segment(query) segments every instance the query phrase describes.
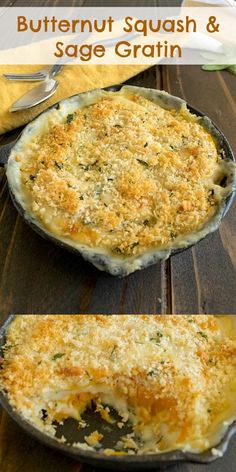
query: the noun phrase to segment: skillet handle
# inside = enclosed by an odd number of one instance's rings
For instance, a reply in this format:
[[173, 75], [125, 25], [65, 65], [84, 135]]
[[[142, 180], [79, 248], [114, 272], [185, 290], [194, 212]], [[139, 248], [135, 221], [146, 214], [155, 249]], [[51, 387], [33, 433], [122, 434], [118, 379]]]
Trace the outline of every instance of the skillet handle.
[[14, 140], [4, 145], [0, 146], [0, 167], [4, 167], [7, 163], [10, 153], [10, 152], [16, 141], [17, 140]]

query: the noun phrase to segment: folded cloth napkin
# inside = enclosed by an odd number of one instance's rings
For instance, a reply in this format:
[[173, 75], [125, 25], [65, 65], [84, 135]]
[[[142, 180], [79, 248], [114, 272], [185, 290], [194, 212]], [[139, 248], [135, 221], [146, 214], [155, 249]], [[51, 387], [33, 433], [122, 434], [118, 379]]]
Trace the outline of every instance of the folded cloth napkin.
[[48, 100], [30, 109], [13, 113], [9, 112], [9, 106], [29, 90], [38, 84], [34, 82], [15, 82], [9, 81], [1, 74], [8, 73], [28, 73], [37, 71], [44, 66], [26, 65], [22, 65], [18, 66], [14, 65], [8, 66], [0, 65], [0, 134], [4, 133], [27, 123], [36, 117], [41, 112], [48, 107], [58, 101], [75, 94], [96, 88], [105, 87], [121, 83], [136, 75], [147, 68], [147, 65], [79, 65], [65, 66], [56, 78], [60, 84], [55, 94]]

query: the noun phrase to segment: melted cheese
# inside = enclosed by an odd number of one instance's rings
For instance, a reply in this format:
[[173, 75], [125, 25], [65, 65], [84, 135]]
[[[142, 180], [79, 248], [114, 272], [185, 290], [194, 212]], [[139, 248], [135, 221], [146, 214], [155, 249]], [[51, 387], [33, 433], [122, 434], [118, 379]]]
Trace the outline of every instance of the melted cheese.
[[[95, 402], [102, 418], [109, 423], [114, 421], [109, 407], [115, 407], [121, 418], [117, 425], [121, 430], [125, 422], [132, 423], [133, 433], [124, 436], [113, 451], [104, 451], [110, 453], [135, 451], [139, 453], [158, 452], [180, 449], [200, 452], [216, 445], [227, 427], [236, 417], [235, 395], [236, 391], [236, 324], [233, 316], [226, 315], [18, 315], [9, 327], [0, 374], [1, 387], [6, 393], [12, 406], [39, 429], [51, 435], [55, 435], [54, 421], [60, 422], [70, 417], [77, 419], [80, 426], [83, 422], [83, 412]], [[103, 435], [97, 430], [85, 439], [90, 447], [101, 447]]]
[[43, 227], [54, 235], [96, 250], [104, 250], [112, 256], [123, 258], [133, 257], [151, 250], [162, 250], [177, 246], [184, 238], [202, 229], [213, 217], [219, 208], [220, 203], [225, 197], [226, 191], [220, 184], [225, 172], [225, 165], [209, 132], [202, 127], [197, 118], [184, 107], [179, 110], [165, 109], [144, 96], [123, 89], [119, 92], [104, 92], [95, 102], [77, 108], [66, 116], [62, 116], [59, 110], [53, 110], [46, 128], [33, 135], [28, 146], [16, 155], [16, 159], [20, 164], [21, 186], [27, 202], [29, 212], [33, 214]]

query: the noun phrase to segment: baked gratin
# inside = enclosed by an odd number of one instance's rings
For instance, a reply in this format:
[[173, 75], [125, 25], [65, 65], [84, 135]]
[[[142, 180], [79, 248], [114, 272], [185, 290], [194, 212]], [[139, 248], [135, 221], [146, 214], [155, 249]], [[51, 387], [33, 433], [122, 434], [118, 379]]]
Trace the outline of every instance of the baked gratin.
[[210, 122], [202, 120], [189, 112], [184, 102], [163, 92], [127, 86], [116, 92], [98, 90], [79, 95], [63, 102], [53, 109], [43, 114], [27, 128], [10, 156], [7, 174], [10, 185], [27, 214], [45, 231], [57, 239], [78, 250], [98, 267], [114, 274], [125, 275], [153, 263], [158, 259], [168, 257], [172, 249], [185, 247], [195, 242], [217, 227], [222, 214], [226, 199], [232, 189], [235, 172], [234, 164], [225, 160], [212, 134]]
[[[18, 315], [9, 326], [1, 360], [0, 384], [12, 407], [34, 426], [50, 436], [55, 436], [58, 425], [73, 417], [77, 422], [77, 427], [83, 430], [86, 426], [83, 416], [86, 410], [94, 408], [109, 425], [115, 422], [121, 437], [112, 450], [103, 447], [104, 434], [97, 428], [88, 435], [84, 434], [84, 441], [72, 445], [82, 448], [94, 449], [106, 454], [134, 454], [157, 453], [176, 450], [200, 452], [216, 447], [230, 423], [236, 419], [236, 323], [234, 317], [228, 315]], [[122, 433], [128, 424], [133, 427], [129, 434]], [[118, 417], [114, 418], [114, 409]], [[67, 441], [62, 437], [59, 441]]]

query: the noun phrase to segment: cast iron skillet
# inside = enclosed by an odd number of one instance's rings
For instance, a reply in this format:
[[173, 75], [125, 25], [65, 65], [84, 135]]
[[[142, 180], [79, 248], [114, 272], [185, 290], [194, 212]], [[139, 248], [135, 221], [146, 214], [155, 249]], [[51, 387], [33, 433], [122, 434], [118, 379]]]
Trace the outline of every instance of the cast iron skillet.
[[[43, 237], [52, 241], [59, 246], [79, 255], [80, 255], [79, 250], [63, 242], [49, 234], [32, 222], [26, 212], [18, 201], [13, 192], [9, 187], [10, 194], [13, 204], [29, 226], [42, 237]], [[223, 159], [230, 160], [235, 162], [236, 160], [229, 144], [223, 132], [210, 119], [211, 125], [211, 133], [214, 137]], [[0, 147], [0, 166], [7, 166], [8, 160], [11, 150], [20, 138], [23, 130], [22, 128], [17, 135], [13, 133], [13, 140], [6, 144]], [[231, 206], [235, 196], [236, 189], [234, 187], [226, 199], [224, 209], [220, 219], [222, 220]], [[199, 117], [204, 117], [204, 114], [192, 106], [187, 104], [187, 107], [189, 111]], [[171, 250], [171, 255], [173, 255], [183, 251], [191, 247], [194, 243], [190, 243], [184, 247]], [[115, 86], [108, 87], [101, 89], [107, 91], [119, 91], [124, 85], [117, 85]], [[48, 111], [59, 106], [60, 102], [57, 103], [43, 111], [39, 116]], [[222, 186], [227, 185], [227, 182], [222, 182]], [[116, 274], [119, 276], [123, 276], [123, 274]], [[78, 94], [73, 95], [77, 96]]]
[[[109, 431], [109, 425], [93, 412], [83, 415], [89, 426], [86, 430], [83, 429], [79, 431], [74, 420], [67, 420], [64, 425], [57, 428], [57, 436], [59, 437], [63, 434], [67, 441], [63, 444], [41, 432], [33, 426], [11, 407], [4, 392], [0, 391], [0, 403], [10, 416], [28, 433], [42, 443], [78, 461], [88, 463], [94, 466], [107, 468], [111, 470], [148, 470], [160, 467], [164, 467], [181, 462], [210, 463], [214, 461], [225, 453], [228, 447], [231, 438], [236, 432], [236, 421], [228, 428], [223, 438], [220, 442], [214, 449], [218, 451], [218, 454], [214, 454], [211, 449], [202, 453], [181, 452], [177, 450], [172, 452], [156, 454], [113, 456], [108, 456], [102, 453], [85, 450], [72, 446], [73, 442], [83, 441], [84, 434], [89, 434], [93, 431], [99, 429], [107, 439], [103, 443], [105, 447], [112, 447], [119, 439], [123, 435], [131, 431], [122, 429], [122, 433], [118, 427], [112, 425]], [[0, 329], [0, 356], [5, 356], [2, 348], [6, 340], [6, 334], [8, 327], [16, 315], [9, 315]]]

